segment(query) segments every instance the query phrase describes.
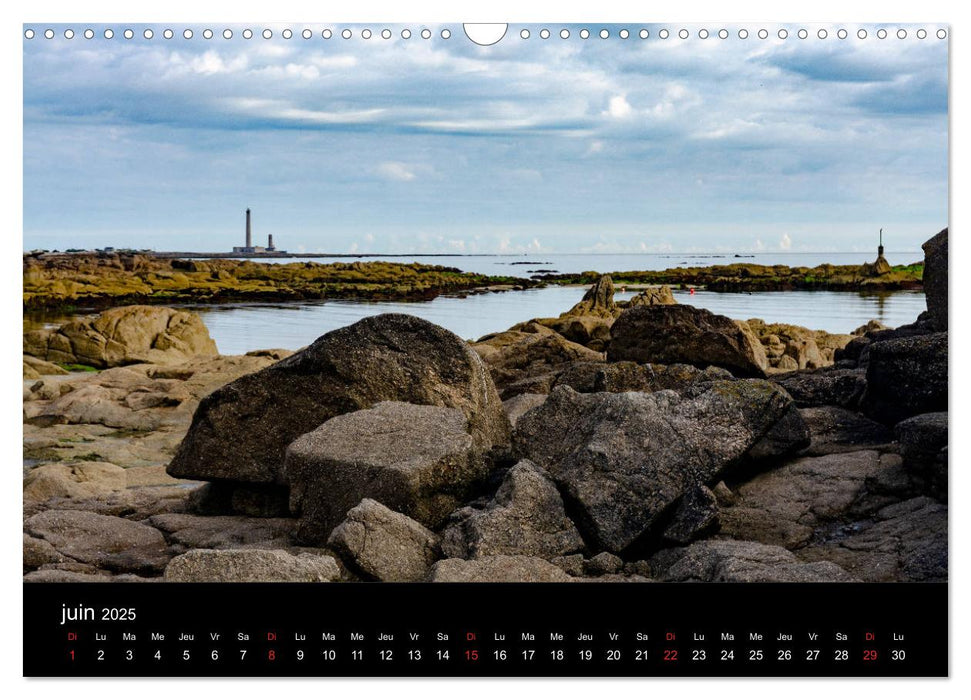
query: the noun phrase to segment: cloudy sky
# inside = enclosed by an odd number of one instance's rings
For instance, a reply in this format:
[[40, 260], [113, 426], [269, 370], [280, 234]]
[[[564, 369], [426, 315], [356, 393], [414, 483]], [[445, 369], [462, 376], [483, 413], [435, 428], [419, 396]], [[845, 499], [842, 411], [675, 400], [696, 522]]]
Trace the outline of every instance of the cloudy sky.
[[363, 27], [350, 25], [353, 38], [321, 38], [322, 25], [305, 41], [298, 26], [290, 40], [274, 25], [272, 38], [242, 38], [242, 26], [206, 41], [197, 25], [192, 38], [164, 39], [159, 25], [150, 40], [133, 24], [134, 38], [103, 39], [101, 26], [93, 39], [63, 37], [64, 26], [55, 26], [56, 39], [24, 39], [24, 249], [116, 246], [213, 252], [242, 244], [245, 208], [252, 207], [257, 244], [272, 232], [279, 247], [305, 252], [564, 252], [869, 251], [881, 226], [889, 250], [910, 251], [947, 224], [947, 42], [933, 35], [878, 39], [872, 25], [867, 38], [838, 39], [832, 26], [826, 38], [800, 39], [791, 25], [788, 39], [758, 39], [754, 24], [747, 39], [720, 38], [677, 37], [659, 38], [660, 26], [647, 25], [648, 39], [618, 37], [619, 26], [608, 26], [609, 39], [579, 37], [580, 26], [551, 25], [552, 37], [543, 41], [536, 25], [523, 40], [517, 24], [497, 46], [480, 47], [467, 40], [457, 24], [446, 41], [435, 26], [430, 40], [394, 27], [391, 39], [360, 37]]

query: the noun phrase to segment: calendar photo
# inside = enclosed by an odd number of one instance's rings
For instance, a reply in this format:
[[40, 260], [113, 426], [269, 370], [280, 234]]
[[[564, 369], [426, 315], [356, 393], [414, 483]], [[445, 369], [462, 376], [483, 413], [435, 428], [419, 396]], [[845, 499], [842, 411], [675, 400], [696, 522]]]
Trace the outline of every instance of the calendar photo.
[[[23, 27], [23, 572], [25, 587], [154, 583], [165, 596], [179, 584], [326, 584], [379, 605], [403, 583], [447, 598], [451, 584], [612, 584], [617, 596], [650, 595], [651, 585], [685, 584], [688, 597], [712, 584], [940, 584], [948, 581], [948, 26], [934, 24], [541, 24], [490, 26], [399, 24], [28, 24]], [[57, 609], [55, 625], [86, 619], [83, 608]], [[554, 595], [582, 595], [583, 587], [559, 587]]]

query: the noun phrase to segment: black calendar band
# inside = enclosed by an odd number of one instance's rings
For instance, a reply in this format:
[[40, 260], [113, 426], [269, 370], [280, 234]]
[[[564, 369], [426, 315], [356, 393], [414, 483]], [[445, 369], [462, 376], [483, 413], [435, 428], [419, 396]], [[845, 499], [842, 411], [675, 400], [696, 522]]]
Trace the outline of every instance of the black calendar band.
[[947, 676], [947, 584], [364, 584], [28, 584], [24, 585], [25, 676], [281, 676], [338, 677], [361, 676], [783, 676]]

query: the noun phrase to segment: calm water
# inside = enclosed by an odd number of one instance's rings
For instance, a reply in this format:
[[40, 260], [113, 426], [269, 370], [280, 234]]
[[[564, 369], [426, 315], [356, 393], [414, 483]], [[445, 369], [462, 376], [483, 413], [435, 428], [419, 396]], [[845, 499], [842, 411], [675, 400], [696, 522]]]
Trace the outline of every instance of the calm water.
[[[873, 251], [868, 253], [763, 253], [736, 258], [733, 254], [559, 254], [432, 256], [409, 255], [399, 256], [268, 259], [258, 259], [257, 262], [273, 263], [308, 262], [326, 263], [382, 260], [403, 263], [415, 262], [459, 268], [464, 271], [492, 275], [525, 277], [541, 272], [577, 273], [587, 271], [607, 272], [641, 270], [659, 270], [681, 267], [695, 267], [739, 263], [814, 267], [826, 263], [838, 265], [857, 265], [875, 260], [877, 254]], [[923, 260], [923, 252], [890, 252], [885, 256], [891, 265], [906, 264]]]
[[[465, 298], [439, 297], [429, 302], [385, 302], [333, 301], [293, 304], [246, 304], [195, 309], [202, 317], [222, 354], [241, 354], [251, 350], [267, 348], [297, 349], [310, 343], [322, 334], [379, 313], [406, 313], [421, 317], [446, 328], [463, 338], [474, 339], [532, 318], [556, 316], [580, 300], [584, 290], [576, 287], [551, 287], [543, 289], [475, 295]], [[688, 303], [737, 319], [761, 318], [767, 321], [791, 323], [832, 332], [849, 332], [873, 318], [893, 327], [911, 322], [926, 308], [923, 292], [901, 292], [879, 295], [864, 295], [847, 292], [798, 292], [728, 293], [698, 292], [693, 295], [675, 290], [678, 303]], [[629, 299], [633, 293], [615, 295], [617, 299]]]

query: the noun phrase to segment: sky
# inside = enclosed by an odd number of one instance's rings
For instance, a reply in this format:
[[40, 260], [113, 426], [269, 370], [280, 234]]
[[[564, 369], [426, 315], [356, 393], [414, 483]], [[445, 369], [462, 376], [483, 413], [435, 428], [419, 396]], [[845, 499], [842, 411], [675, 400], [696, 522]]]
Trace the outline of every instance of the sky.
[[790, 24], [784, 40], [773, 25], [727, 25], [728, 38], [698, 37], [700, 26], [690, 25], [689, 38], [660, 37], [661, 25], [605, 25], [610, 37], [580, 37], [581, 25], [550, 25], [551, 38], [540, 38], [541, 25], [512, 25], [498, 45], [477, 46], [454, 24], [447, 40], [430, 24], [431, 39], [422, 39], [418, 24], [404, 40], [401, 25], [390, 25], [391, 39], [380, 37], [381, 25], [308, 25], [312, 38], [302, 39], [303, 26], [270, 26], [272, 37], [243, 38], [243, 25], [205, 40], [202, 26], [190, 26], [194, 37], [162, 37], [166, 25], [130, 25], [134, 38], [124, 39], [122, 25], [109, 40], [97, 24], [90, 40], [80, 34], [88, 25], [45, 25], [24, 42], [24, 249], [124, 247], [213, 252], [243, 244], [246, 207], [253, 210], [254, 242], [260, 246], [271, 233], [278, 247], [294, 252], [359, 253], [583, 253], [871, 251], [881, 227], [888, 250], [912, 251], [948, 223], [948, 40], [915, 37], [917, 26], [879, 40], [874, 24], [860, 40], [855, 25], [839, 40], [836, 26], [810, 25], [807, 40]]

